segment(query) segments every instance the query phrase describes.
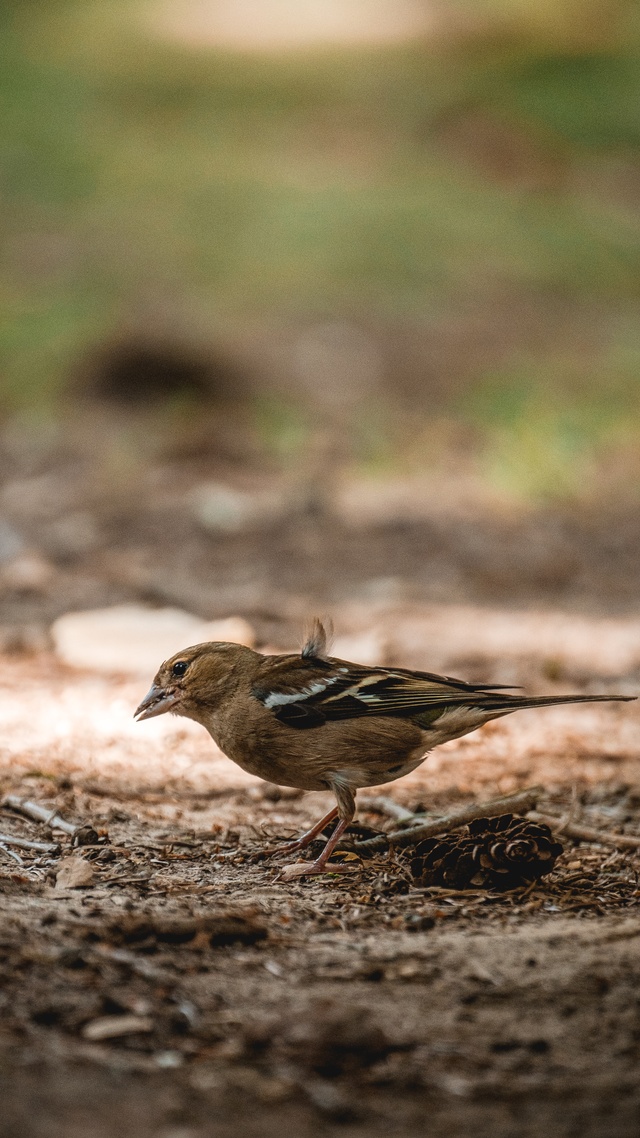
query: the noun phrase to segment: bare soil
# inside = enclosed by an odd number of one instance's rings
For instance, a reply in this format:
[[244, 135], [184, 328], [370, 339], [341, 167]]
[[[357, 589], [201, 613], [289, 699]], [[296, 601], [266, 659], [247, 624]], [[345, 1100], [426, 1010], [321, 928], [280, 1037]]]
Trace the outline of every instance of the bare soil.
[[[100, 835], [95, 846], [71, 849], [69, 836], [54, 830], [59, 855], [19, 850], [21, 865], [0, 849], [0, 1049], [2, 1138], [114, 1138], [123, 1134], [154, 1138], [271, 1138], [276, 1135], [447, 1135], [624, 1137], [637, 1134], [640, 1116], [639, 853], [609, 845], [568, 841], [553, 873], [533, 886], [506, 893], [416, 888], [392, 855], [351, 862], [350, 872], [285, 885], [275, 880], [277, 865], [260, 858], [265, 845], [303, 829], [330, 801], [319, 794], [300, 796], [251, 779], [228, 762], [196, 725], [164, 719], [137, 726], [130, 718], [145, 682], [73, 672], [43, 654], [0, 660], [3, 691], [3, 789], [52, 807], [73, 823], [89, 822]], [[640, 835], [640, 773], [637, 705], [612, 704], [521, 713], [442, 748], [418, 771], [385, 791], [399, 802], [438, 811], [540, 782], [546, 789], [541, 808], [608, 831]], [[41, 840], [52, 836], [49, 827], [1, 808], [0, 832]], [[64, 888], [55, 877], [62, 857], [72, 855], [90, 864], [94, 879], [81, 888]], [[531, 661], [525, 678], [532, 691], [550, 685]], [[391, 819], [365, 807], [359, 821], [383, 829]]]
[[[420, 491], [366, 513], [358, 494], [349, 514], [302, 508], [254, 531], [208, 532], [193, 513], [191, 491], [220, 471], [175, 465], [142, 474], [134, 497], [127, 476], [119, 493], [82, 466], [5, 470], [3, 552], [0, 657], [1, 791], [25, 796], [99, 832], [95, 847], [72, 848], [70, 836], [0, 807], [0, 833], [59, 843], [57, 853], [0, 847], [0, 1138], [237, 1138], [398, 1135], [584, 1138], [635, 1138], [640, 1120], [639, 858], [637, 851], [568, 839], [554, 871], [534, 886], [505, 893], [417, 888], [393, 856], [351, 861], [350, 872], [289, 884], [276, 881], [277, 865], [260, 858], [265, 845], [299, 832], [330, 806], [322, 795], [298, 796], [258, 782], [232, 766], [196, 725], [166, 717], [136, 725], [131, 717], [150, 679], [71, 671], [50, 654], [49, 622], [65, 611], [128, 601], [180, 606], [206, 618], [237, 613], [252, 621], [260, 647], [291, 649], [298, 641], [302, 619], [324, 609], [333, 614], [338, 632], [386, 662], [526, 687], [531, 693], [640, 691], [638, 507], [510, 512]], [[403, 805], [438, 812], [539, 783], [542, 810], [604, 831], [640, 835], [640, 713], [637, 704], [605, 704], [522, 712], [441, 748], [415, 773], [384, 791]], [[64, 888], [59, 863], [69, 855], [80, 860], [86, 883]], [[363, 800], [359, 822], [379, 828], [391, 823]]]

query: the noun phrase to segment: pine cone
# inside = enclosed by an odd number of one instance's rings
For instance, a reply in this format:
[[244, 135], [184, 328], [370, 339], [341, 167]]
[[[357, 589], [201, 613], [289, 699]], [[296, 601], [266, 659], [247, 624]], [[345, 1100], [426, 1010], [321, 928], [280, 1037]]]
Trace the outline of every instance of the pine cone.
[[563, 849], [562, 844], [555, 839], [549, 827], [511, 814], [506, 814], [498, 817], [480, 819], [472, 822], [461, 831], [422, 841], [414, 849], [410, 866], [412, 875], [422, 884], [446, 886], [462, 889], [472, 887], [498, 889], [510, 889], [537, 879], [550, 872]]

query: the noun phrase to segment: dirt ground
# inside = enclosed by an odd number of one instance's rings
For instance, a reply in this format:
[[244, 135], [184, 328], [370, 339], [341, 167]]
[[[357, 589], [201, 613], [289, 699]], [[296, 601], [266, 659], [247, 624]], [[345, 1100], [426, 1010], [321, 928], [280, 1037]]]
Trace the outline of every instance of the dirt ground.
[[[374, 1135], [540, 1135], [623, 1138], [637, 1134], [640, 1119], [639, 852], [569, 839], [553, 873], [533, 886], [505, 893], [415, 887], [395, 854], [354, 861], [348, 873], [286, 884], [275, 880], [277, 866], [258, 856], [270, 839], [295, 834], [327, 808], [329, 797], [280, 790], [251, 778], [229, 763], [196, 725], [166, 717], [138, 725], [130, 718], [147, 682], [73, 671], [44, 653], [1, 658], [3, 790], [58, 810], [65, 820], [94, 826], [99, 841], [72, 851], [70, 836], [2, 807], [0, 832], [59, 843], [59, 853], [13, 849], [21, 864], [0, 848], [0, 967], [1, 1138], [113, 1138], [125, 1134], [154, 1138], [271, 1138], [282, 1133], [369, 1138]], [[538, 783], [545, 787], [538, 809], [607, 831], [640, 835], [639, 712], [633, 703], [522, 712], [441, 748], [417, 772], [384, 791], [403, 805], [438, 812]], [[532, 657], [518, 660], [518, 677], [533, 691], [560, 690], [547, 665]], [[64, 887], [60, 859], [78, 857], [91, 879], [79, 887]], [[368, 796], [358, 818], [373, 828], [389, 828], [391, 819], [372, 807]], [[495, 678], [496, 662], [474, 658], [467, 667]], [[624, 692], [633, 689], [635, 673], [616, 679]], [[572, 689], [585, 691], [586, 681], [572, 676]]]
[[[97, 832], [97, 841], [72, 849], [70, 834], [0, 805], [0, 834], [57, 844], [51, 852], [0, 844], [0, 1138], [271, 1138], [337, 1134], [351, 1137], [483, 1134], [495, 1138], [635, 1138], [640, 1120], [639, 851], [567, 838], [554, 871], [535, 885], [505, 893], [418, 887], [395, 854], [352, 860], [350, 872], [286, 884], [276, 880], [277, 864], [259, 858], [267, 842], [304, 830], [330, 803], [322, 794], [297, 795], [257, 782], [230, 763], [196, 724], [164, 717], [137, 725], [131, 715], [148, 687], [150, 676], [74, 671], [52, 655], [50, 625], [63, 612], [118, 604], [177, 605], [202, 618], [241, 614], [253, 625], [259, 649], [292, 650], [298, 643], [304, 617], [330, 612], [346, 657], [433, 670], [479, 682], [519, 684], [532, 693], [640, 692], [638, 508], [512, 512], [409, 486], [384, 497], [352, 486], [350, 504], [314, 513], [308, 502], [263, 526], [230, 532], [207, 529], [193, 506], [217, 471], [176, 465], [147, 472], [132, 497], [128, 475], [119, 494], [80, 465], [41, 467], [17, 450], [4, 468], [0, 627], [0, 792], [29, 799]], [[437, 813], [539, 784], [539, 811], [604, 832], [640, 836], [640, 704], [625, 703], [524, 711], [438, 749], [418, 771], [383, 791], [398, 804]], [[380, 830], [394, 823], [369, 797], [362, 797], [358, 822]]]

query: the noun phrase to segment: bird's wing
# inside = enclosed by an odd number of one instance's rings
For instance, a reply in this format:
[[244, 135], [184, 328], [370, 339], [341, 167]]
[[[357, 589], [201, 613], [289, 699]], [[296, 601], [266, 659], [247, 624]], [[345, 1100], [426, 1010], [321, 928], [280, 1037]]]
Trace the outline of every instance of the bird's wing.
[[452, 678], [400, 669], [368, 668], [333, 658], [324, 659], [294, 656], [267, 658], [256, 679], [252, 693], [282, 722], [297, 727], [319, 726], [328, 720], [346, 719], [370, 715], [395, 716], [407, 718], [432, 714], [435, 719], [445, 708], [459, 705], [482, 705], [491, 701], [492, 690], [485, 685], [477, 686]]

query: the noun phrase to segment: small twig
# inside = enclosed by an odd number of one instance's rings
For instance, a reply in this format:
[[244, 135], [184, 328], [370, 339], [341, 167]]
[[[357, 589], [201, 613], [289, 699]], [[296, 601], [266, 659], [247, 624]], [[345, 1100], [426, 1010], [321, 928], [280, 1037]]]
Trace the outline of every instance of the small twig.
[[432, 898], [436, 901], [445, 900], [451, 898], [457, 898], [472, 897], [479, 901], [483, 901], [488, 897], [499, 896], [503, 896], [503, 894], [492, 893], [488, 890], [482, 891], [478, 889], [452, 889], [447, 887], [433, 886], [428, 886], [418, 889], [412, 889], [411, 893], [419, 893], [428, 895], [427, 900]]
[[600, 830], [532, 810], [527, 813], [531, 820], [546, 824], [556, 833], [561, 832], [568, 837], [579, 840], [614, 846], [620, 849], [640, 849], [640, 837], [613, 833], [609, 831]]
[[575, 781], [572, 786], [570, 803], [569, 806], [558, 818], [554, 831], [559, 836], [567, 833], [567, 827], [577, 820], [579, 812], [579, 804], [577, 783]]
[[58, 829], [72, 836], [80, 827], [66, 821], [58, 814], [56, 809], [51, 809], [34, 802], [12, 795], [8, 795], [3, 799], [3, 804], [33, 820], [45, 823], [53, 829]]
[[[89, 852], [94, 850], [103, 851], [107, 850], [111, 853], [121, 853], [130, 854], [135, 847], [136, 846], [127, 847], [101, 843], [95, 843], [93, 844], [83, 844], [82, 847], [83, 853]], [[154, 849], [157, 847], [148, 847]]]
[[413, 821], [419, 816], [414, 812], [408, 809], [386, 796], [381, 795], [370, 798], [359, 799], [359, 806], [362, 810], [386, 814], [397, 822], [402, 823]]
[[115, 884], [136, 884], [149, 882], [152, 874], [146, 873], [141, 874], [127, 874], [116, 876], [109, 876], [101, 877], [100, 884], [108, 885]]
[[105, 797], [120, 801], [138, 800], [152, 802], [163, 802], [173, 798], [188, 800], [197, 799], [210, 800], [233, 797], [239, 793], [238, 787], [196, 789], [198, 788], [174, 788], [170, 786], [145, 785], [129, 787], [102, 785], [87, 781], [78, 781], [73, 784], [88, 794], [98, 797]]
[[60, 846], [56, 843], [48, 843], [25, 839], [2, 833], [0, 833], [0, 843], [12, 845], [25, 849], [32, 849], [42, 853], [47, 853], [56, 854], [60, 852]]
[[569, 807], [567, 822], [572, 822], [576, 821], [578, 817], [580, 809], [580, 804], [577, 783], [574, 781], [572, 785], [570, 806]]
[[16, 853], [0, 842], [0, 850], [6, 854], [20, 865], [24, 865], [23, 859]]
[[359, 853], [369, 854], [386, 850], [389, 843], [395, 847], [409, 846], [415, 842], [450, 831], [477, 819], [485, 817], [494, 817], [503, 813], [525, 814], [533, 809], [543, 792], [542, 787], [533, 787], [528, 790], [482, 803], [473, 803], [441, 817], [404, 829], [391, 831], [367, 840], [353, 843], [353, 849]]

